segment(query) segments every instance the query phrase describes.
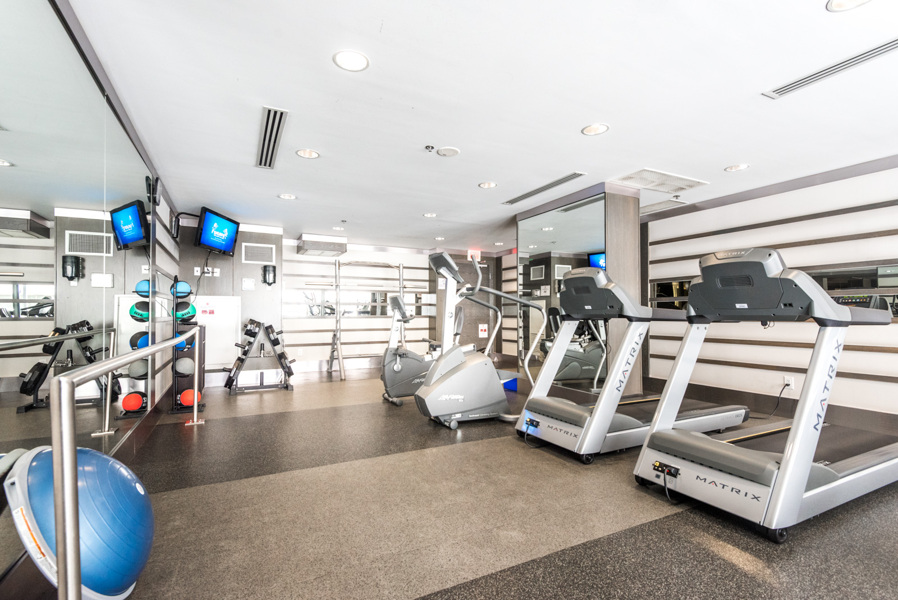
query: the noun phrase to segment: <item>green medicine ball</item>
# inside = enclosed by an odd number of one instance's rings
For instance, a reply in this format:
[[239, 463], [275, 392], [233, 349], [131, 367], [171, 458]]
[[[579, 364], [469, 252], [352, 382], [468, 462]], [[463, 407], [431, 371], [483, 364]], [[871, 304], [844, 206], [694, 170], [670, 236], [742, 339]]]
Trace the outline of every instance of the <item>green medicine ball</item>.
[[150, 306], [148, 301], [139, 301], [134, 304], [129, 311], [129, 315], [136, 321], [141, 322], [146, 322], [149, 320]]
[[172, 314], [178, 321], [188, 321], [196, 316], [196, 310], [194, 305], [189, 302], [178, 302], [172, 312]]

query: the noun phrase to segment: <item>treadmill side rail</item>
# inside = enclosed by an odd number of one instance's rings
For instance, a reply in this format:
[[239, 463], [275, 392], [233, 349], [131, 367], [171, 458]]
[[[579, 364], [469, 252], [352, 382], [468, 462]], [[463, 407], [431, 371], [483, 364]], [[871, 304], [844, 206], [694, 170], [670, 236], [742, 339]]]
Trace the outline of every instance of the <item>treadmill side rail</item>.
[[778, 477], [773, 487], [768, 511], [761, 524], [771, 529], [785, 528], [797, 523], [803, 496], [819, 438], [847, 331], [847, 327], [821, 327], [818, 333], [807, 374], [793, 418], [793, 425], [789, 433]]

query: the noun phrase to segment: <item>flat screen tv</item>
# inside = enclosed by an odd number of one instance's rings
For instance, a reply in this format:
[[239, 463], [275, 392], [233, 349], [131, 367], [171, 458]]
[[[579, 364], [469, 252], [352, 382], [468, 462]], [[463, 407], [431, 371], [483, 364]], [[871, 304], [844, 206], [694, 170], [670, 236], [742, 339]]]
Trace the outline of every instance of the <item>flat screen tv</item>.
[[590, 267], [600, 268], [605, 270], [606, 266], [606, 255], [603, 251], [602, 253], [593, 253], [588, 255], [589, 263]]
[[232, 219], [205, 207], [201, 208], [194, 245], [214, 252], [233, 256], [240, 223]]
[[122, 250], [149, 245], [150, 241], [150, 230], [143, 201], [136, 200], [110, 211], [110, 215], [115, 242], [118, 250]]

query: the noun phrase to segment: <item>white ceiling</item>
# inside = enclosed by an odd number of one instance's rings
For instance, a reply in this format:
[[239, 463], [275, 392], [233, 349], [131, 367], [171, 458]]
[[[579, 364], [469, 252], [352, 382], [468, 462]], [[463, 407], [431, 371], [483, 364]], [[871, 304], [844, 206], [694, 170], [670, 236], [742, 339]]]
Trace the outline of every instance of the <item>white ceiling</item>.
[[[191, 211], [207, 204], [248, 223], [283, 226], [288, 236], [309, 233], [329, 234], [343, 220], [349, 242], [392, 246], [494, 249], [494, 241], [514, 245], [513, 215], [573, 191], [647, 167], [711, 182], [681, 195], [683, 201], [697, 202], [898, 153], [898, 51], [774, 101], [760, 93], [898, 37], [898, 1], [876, 0], [848, 13], [827, 13], [824, 0], [728, 2], [713, 0], [570, 1], [563, 3], [523, 0], [342, 1], [338, 2], [171, 0], [70, 1], [178, 209]], [[254, 166], [263, 104], [290, 111], [275, 169], [265, 171]], [[331, 62], [333, 53], [348, 47], [368, 54], [372, 66], [360, 73], [343, 72]], [[510, 207], [500, 203], [576, 170], [588, 176]], [[460, 147], [461, 155], [445, 159], [423, 149], [427, 145]], [[584, 137], [579, 129], [596, 121], [610, 124], [608, 134]], [[304, 160], [293, 153], [301, 147], [321, 151], [319, 160]], [[733, 163], [751, 163], [747, 171], [726, 174], [722, 168]], [[476, 184], [489, 179], [500, 185], [484, 191]], [[664, 200], [666, 195], [645, 194], [643, 203]], [[280, 193], [296, 194], [294, 202], [277, 199]]]

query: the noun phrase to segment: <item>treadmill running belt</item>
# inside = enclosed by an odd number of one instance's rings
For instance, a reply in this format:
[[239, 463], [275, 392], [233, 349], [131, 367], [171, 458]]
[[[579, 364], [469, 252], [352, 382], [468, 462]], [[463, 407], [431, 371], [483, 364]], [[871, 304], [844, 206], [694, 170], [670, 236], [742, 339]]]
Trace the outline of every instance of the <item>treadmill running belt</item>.
[[[645, 425], [650, 424], [654, 417], [659, 401], [655, 401], [631, 404], [623, 404], [618, 406], [616, 412], [620, 414], [628, 416], [638, 420]], [[696, 400], [684, 399], [679, 415], [689, 411], [717, 408], [722, 406], [706, 402]]]
[[[835, 463], [858, 455], [871, 450], [898, 442], [898, 437], [844, 426], [825, 424], [820, 437], [814, 457], [814, 462], [826, 464]], [[789, 431], [779, 433], [739, 442], [738, 446], [760, 451], [783, 453]]]

